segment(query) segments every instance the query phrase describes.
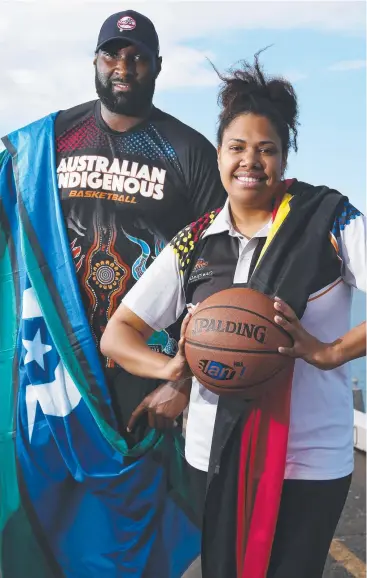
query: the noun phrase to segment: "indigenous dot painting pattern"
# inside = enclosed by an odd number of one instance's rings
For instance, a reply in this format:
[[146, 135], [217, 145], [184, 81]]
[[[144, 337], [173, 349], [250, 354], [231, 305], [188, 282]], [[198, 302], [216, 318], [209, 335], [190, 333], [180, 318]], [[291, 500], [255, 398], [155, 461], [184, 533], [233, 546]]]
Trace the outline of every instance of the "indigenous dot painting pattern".
[[357, 209], [351, 204], [347, 200], [343, 206], [340, 214], [336, 217], [333, 228], [332, 233], [337, 237], [338, 232], [345, 229], [345, 228], [351, 221], [355, 219], [359, 216], [361, 216], [361, 212]]
[[74, 127], [58, 137], [57, 142], [57, 153], [64, 153], [70, 152], [80, 149], [110, 149], [111, 145], [118, 153], [122, 153], [142, 156], [151, 161], [162, 160], [171, 163], [183, 178], [183, 172], [174, 149], [168, 141], [159, 132], [152, 122], [139, 129], [119, 135], [112, 135], [100, 129], [93, 114], [88, 119], [84, 119]]
[[178, 233], [173, 239], [170, 244], [178, 258], [180, 274], [183, 274], [190, 263], [192, 254], [198, 241], [213, 222], [214, 220], [221, 210], [221, 208], [207, 213], [195, 222], [190, 224]]
[[349, 224], [355, 219], [360, 216], [361, 216], [361, 212], [357, 209], [351, 204], [347, 200], [343, 205], [340, 213], [336, 216], [331, 233], [331, 241], [338, 254], [338, 244], [340, 239], [341, 233], [345, 228]]

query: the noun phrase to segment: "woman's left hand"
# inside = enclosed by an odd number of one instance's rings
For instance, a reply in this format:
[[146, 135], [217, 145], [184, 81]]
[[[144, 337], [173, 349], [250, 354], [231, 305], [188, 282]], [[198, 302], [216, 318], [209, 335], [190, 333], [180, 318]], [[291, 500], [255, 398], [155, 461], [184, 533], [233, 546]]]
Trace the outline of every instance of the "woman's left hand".
[[277, 313], [274, 318], [275, 322], [290, 334], [294, 341], [293, 346], [288, 348], [282, 347], [278, 349], [280, 353], [293, 358], [300, 358], [321, 370], [328, 370], [333, 369], [339, 365], [336, 361], [333, 344], [322, 342], [305, 330], [292, 308], [276, 296], [274, 307]]

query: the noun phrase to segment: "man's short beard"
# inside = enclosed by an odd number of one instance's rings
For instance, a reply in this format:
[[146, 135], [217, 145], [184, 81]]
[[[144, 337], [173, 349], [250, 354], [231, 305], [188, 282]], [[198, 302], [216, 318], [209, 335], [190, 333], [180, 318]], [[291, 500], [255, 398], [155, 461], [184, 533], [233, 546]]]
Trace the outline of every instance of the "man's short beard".
[[126, 116], [139, 117], [151, 108], [155, 87], [155, 79], [153, 78], [143, 84], [138, 84], [134, 86], [131, 92], [117, 94], [113, 92], [112, 84], [110, 80], [107, 81], [107, 85], [101, 81], [96, 67], [95, 76], [95, 84], [97, 93], [99, 98], [104, 105], [110, 112]]

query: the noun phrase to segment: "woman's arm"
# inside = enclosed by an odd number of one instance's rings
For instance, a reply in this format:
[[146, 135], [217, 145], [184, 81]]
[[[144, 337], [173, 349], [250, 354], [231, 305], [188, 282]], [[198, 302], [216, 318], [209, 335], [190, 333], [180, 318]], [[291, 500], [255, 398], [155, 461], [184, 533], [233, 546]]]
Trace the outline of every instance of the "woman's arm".
[[366, 321], [348, 331], [343, 337], [336, 340], [330, 347], [330, 355], [336, 367], [348, 362], [366, 355]]
[[344, 335], [332, 343], [324, 343], [306, 331], [292, 309], [285, 303], [276, 297], [274, 306], [277, 313], [274, 318], [275, 322], [281, 326], [293, 337], [294, 343], [293, 347], [289, 348], [279, 348], [280, 353], [296, 358], [300, 358], [322, 370], [330, 370], [338, 367], [352, 360], [366, 355], [366, 324], [365, 322], [353, 328]]
[[[366, 355], [366, 326], [365, 322], [352, 329], [332, 343], [324, 343], [308, 333], [302, 326], [292, 309], [280, 299], [276, 299], [275, 307], [277, 314], [274, 320], [290, 333], [294, 340], [294, 346], [290, 348], [280, 348], [280, 352], [287, 355], [300, 358], [322, 370], [328, 370], [336, 368], [352, 360]], [[334, 222], [332, 236], [336, 244], [336, 248], [341, 261], [341, 271], [342, 277], [347, 284], [366, 293], [366, 248], [367, 244], [366, 225], [366, 218], [347, 201], [341, 209]]]
[[128, 372], [142, 377], [170, 381], [177, 381], [189, 375], [188, 369], [184, 355], [184, 342], [183, 337], [189, 319], [189, 315], [184, 321], [181, 328], [181, 336], [179, 344], [179, 350], [175, 357], [171, 358], [163, 354], [151, 350], [147, 344], [147, 340], [153, 332], [152, 328], [122, 303], [108, 323], [101, 341], [101, 350], [104, 355], [114, 360]]
[[122, 303], [109, 321], [102, 337], [100, 346], [102, 354], [112, 359], [116, 362], [130, 373], [143, 377], [159, 379], [167, 379], [165, 372], [165, 368], [169, 359], [167, 356], [151, 350], [146, 343], [154, 330], [137, 315]]
[[185, 296], [177, 261], [177, 256], [169, 244], [153, 262], [142, 276], [125, 296], [122, 302], [108, 323], [101, 340], [101, 350], [104, 355], [112, 359], [132, 374], [154, 379], [169, 379], [173, 376], [167, 375], [166, 366], [170, 360], [168, 356], [152, 351], [146, 342], [154, 331], [160, 331], [170, 326], [178, 320], [185, 308]]

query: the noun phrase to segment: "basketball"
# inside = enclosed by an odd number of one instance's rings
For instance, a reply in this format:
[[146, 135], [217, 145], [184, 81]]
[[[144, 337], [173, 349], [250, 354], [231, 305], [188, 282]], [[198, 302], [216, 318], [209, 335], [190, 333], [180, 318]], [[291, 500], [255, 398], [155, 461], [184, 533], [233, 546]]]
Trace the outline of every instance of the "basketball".
[[277, 351], [279, 346], [292, 347], [293, 341], [289, 334], [274, 322], [275, 311], [273, 299], [257, 291], [246, 288], [231, 288], [214, 294], [201, 303], [195, 310], [189, 322], [185, 335], [185, 350], [186, 358], [192, 372], [201, 384], [216, 394], [232, 394], [239, 393], [253, 399], [265, 391], [261, 386], [275, 376], [290, 363], [290, 359]]

